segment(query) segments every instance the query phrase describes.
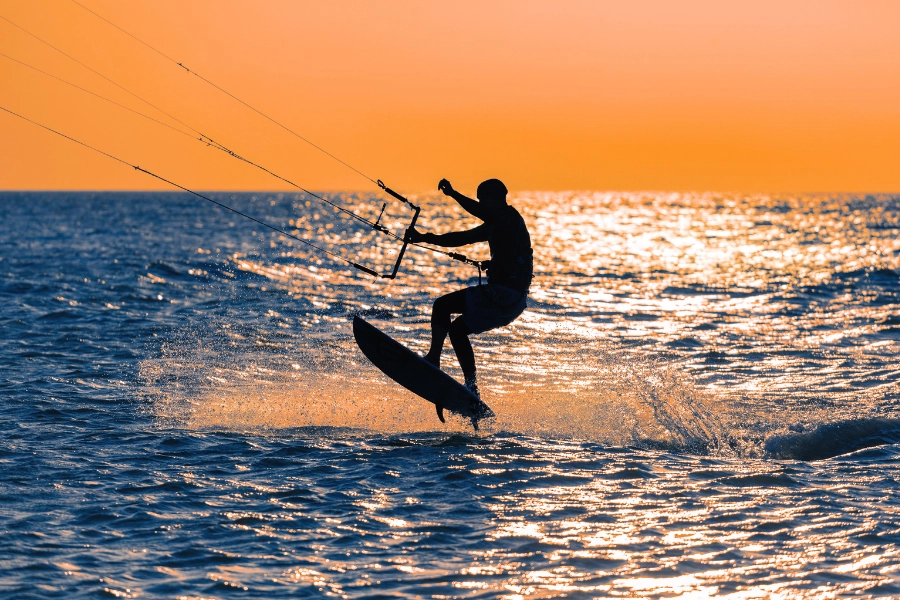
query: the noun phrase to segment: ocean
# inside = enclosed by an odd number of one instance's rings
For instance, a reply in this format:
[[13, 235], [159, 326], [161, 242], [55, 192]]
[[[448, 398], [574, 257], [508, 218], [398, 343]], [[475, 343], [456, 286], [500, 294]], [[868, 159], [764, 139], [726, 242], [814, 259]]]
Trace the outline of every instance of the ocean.
[[[431, 406], [389, 381], [360, 354], [351, 334], [352, 317], [360, 315], [419, 353], [427, 349], [431, 303], [440, 295], [478, 282], [477, 270], [420, 248], [410, 248], [395, 280], [373, 278], [332, 257], [186, 193], [12, 193], [0, 195], [0, 596], [7, 598], [779, 598], [900, 597], [900, 238], [900, 196], [564, 192], [516, 193], [511, 200], [529, 223], [537, 270], [526, 313], [509, 327], [473, 337], [482, 396], [497, 414], [476, 433], [458, 417], [440, 424]], [[391, 270], [399, 245], [304, 194], [213, 193], [215, 199], [382, 273]], [[418, 229], [438, 232], [477, 224], [437, 193], [409, 196], [423, 207]], [[327, 197], [374, 220], [383, 201], [376, 194], [334, 193]], [[401, 234], [411, 211], [391, 201], [381, 222]], [[448, 341], [442, 366], [453, 376], [462, 377]], [[487, 258], [485, 247], [463, 248], [471, 258]]]

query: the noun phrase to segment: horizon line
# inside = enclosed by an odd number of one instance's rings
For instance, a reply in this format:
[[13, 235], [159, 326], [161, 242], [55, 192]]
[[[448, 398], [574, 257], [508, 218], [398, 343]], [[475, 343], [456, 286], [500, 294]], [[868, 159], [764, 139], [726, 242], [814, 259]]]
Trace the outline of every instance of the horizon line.
[[[568, 189], [525, 189], [511, 191], [510, 195], [534, 193], [560, 193], [564, 192], [575, 193], [643, 193], [666, 194], [676, 193], [695, 194], [758, 194], [781, 195], [791, 194], [802, 195], [822, 195], [826, 194], [843, 195], [900, 195], [900, 191], [828, 190], [809, 191], [793, 190], [747, 190], [655, 189], [648, 188], [612, 189], [572, 188]], [[31, 193], [142, 193], [187, 194], [191, 192], [177, 189], [74, 189], [56, 188], [44, 189], [38, 188], [4, 189], [0, 188], [0, 194]], [[209, 189], [199, 188], [195, 191], [204, 193], [227, 194], [289, 194], [302, 195], [308, 193], [303, 191], [271, 189]], [[381, 193], [380, 189], [353, 188], [331, 189], [309, 189], [313, 193]], [[408, 194], [440, 194], [437, 189], [425, 191], [419, 190], [404, 190]]]

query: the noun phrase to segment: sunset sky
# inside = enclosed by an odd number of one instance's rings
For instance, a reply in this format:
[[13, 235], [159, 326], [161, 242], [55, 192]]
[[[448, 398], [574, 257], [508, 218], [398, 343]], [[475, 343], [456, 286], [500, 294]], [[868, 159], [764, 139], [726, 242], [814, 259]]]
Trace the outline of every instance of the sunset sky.
[[[489, 176], [502, 178], [513, 191], [543, 189], [900, 192], [900, 1], [557, 1], [414, 1], [78, 0], [84, 4], [369, 175], [399, 190], [431, 190], [443, 176], [465, 191]], [[331, 160], [67, 0], [0, 0], [0, 14], [237, 152], [308, 189], [374, 189], [366, 179]], [[0, 56], [0, 105], [195, 190], [273, 190], [291, 187], [197, 142]], [[0, 113], [0, 189], [165, 189], [165, 185], [5, 113]], [[1, 53], [165, 121], [169, 119], [0, 19]]]

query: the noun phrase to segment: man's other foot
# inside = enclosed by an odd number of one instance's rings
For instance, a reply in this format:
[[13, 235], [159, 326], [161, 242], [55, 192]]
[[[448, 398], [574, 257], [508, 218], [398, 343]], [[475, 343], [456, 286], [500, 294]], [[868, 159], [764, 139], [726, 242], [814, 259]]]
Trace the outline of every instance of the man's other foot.
[[476, 378], [467, 378], [465, 381], [465, 385], [473, 395], [477, 397], [480, 401], [480, 393], [478, 387]]

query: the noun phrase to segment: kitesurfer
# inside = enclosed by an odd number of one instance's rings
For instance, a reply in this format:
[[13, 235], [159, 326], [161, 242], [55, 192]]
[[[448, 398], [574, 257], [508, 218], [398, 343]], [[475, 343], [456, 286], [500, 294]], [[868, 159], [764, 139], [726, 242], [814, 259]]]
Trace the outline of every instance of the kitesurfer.
[[[533, 275], [533, 256], [529, 232], [522, 217], [516, 209], [507, 203], [508, 188], [498, 179], [489, 179], [479, 185], [476, 193], [477, 201], [463, 195], [454, 189], [448, 180], [442, 179], [437, 186], [439, 190], [456, 201], [463, 209], [484, 222], [473, 229], [439, 234], [419, 232], [413, 227], [408, 230], [407, 239], [411, 242], [422, 242], [445, 247], [456, 247], [488, 241], [491, 258], [487, 265], [487, 283], [461, 289], [440, 297], [434, 302], [431, 320], [432, 337], [430, 349], [424, 358], [439, 368], [443, 343], [448, 334], [464, 375], [466, 386], [479, 398], [474, 353], [467, 336], [507, 325], [516, 319], [526, 309], [526, 298]], [[451, 314], [462, 315], [451, 322]]]

